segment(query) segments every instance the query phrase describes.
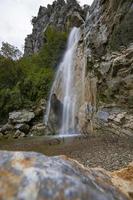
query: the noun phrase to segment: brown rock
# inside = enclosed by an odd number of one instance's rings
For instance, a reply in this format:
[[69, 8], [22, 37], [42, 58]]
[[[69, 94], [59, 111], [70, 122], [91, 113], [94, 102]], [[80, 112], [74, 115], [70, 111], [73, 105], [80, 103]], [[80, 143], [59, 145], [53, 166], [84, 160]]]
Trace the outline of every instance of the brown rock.
[[120, 190], [126, 194], [127, 196], [128, 194], [129, 199], [133, 199], [133, 163], [132, 163], [126, 168], [112, 173], [112, 180], [115, 185], [120, 188]]

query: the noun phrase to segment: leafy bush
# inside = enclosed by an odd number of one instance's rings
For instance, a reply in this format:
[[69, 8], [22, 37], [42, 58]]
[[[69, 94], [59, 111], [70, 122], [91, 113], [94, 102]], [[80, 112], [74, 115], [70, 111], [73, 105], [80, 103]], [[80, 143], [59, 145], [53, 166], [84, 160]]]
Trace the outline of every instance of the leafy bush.
[[48, 96], [56, 68], [55, 68], [60, 60], [65, 48], [67, 36], [67, 33], [56, 31], [53, 27], [49, 27], [46, 32], [44, 36], [46, 40], [43, 48], [38, 53], [28, 57], [24, 57], [16, 61], [0, 56], [0, 119], [1, 121], [5, 119], [10, 111], [19, 109], [24, 108], [29, 108], [31, 107], [42, 98], [47, 98]]
[[22, 58], [22, 52], [16, 47], [15, 47], [12, 45], [6, 42], [7, 43], [3, 42], [2, 41], [2, 45], [0, 53], [5, 57], [11, 59], [16, 60], [20, 58], [21, 56]]

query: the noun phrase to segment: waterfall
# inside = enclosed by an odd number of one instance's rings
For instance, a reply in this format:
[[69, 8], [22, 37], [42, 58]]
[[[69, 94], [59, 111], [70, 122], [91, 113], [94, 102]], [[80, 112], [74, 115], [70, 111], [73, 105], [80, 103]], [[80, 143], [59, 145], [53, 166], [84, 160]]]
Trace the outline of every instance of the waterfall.
[[76, 97], [74, 94], [73, 88], [74, 84], [74, 62], [77, 45], [80, 38], [80, 30], [77, 28], [73, 28], [70, 34], [68, 42], [67, 50], [62, 64], [63, 64], [63, 102], [63, 117], [61, 133], [66, 133], [70, 129], [74, 129], [75, 123], [75, 117], [74, 112], [75, 114]]
[[74, 77], [75, 79], [74, 68], [74, 63], [76, 55], [77, 46], [80, 38], [80, 28], [78, 28], [74, 27], [71, 31], [68, 39], [66, 52], [65, 53], [63, 59], [58, 68], [54, 82], [51, 90], [47, 108], [45, 119], [45, 124], [48, 124], [51, 107], [51, 102], [50, 104], [52, 95], [54, 92], [61, 101], [63, 105], [62, 122], [61, 128], [59, 132], [62, 134], [66, 134], [67, 133], [71, 130], [74, 130], [75, 128], [76, 120], [77, 120], [75, 115], [76, 107], [77, 96], [74, 88], [75, 87], [74, 83], [75, 85]]

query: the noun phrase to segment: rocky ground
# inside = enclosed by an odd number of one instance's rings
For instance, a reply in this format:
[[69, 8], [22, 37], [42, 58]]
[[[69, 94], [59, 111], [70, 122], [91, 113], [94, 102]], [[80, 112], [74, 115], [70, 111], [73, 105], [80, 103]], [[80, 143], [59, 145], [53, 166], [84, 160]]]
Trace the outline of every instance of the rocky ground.
[[[77, 160], [85, 166], [88, 167], [101, 167], [107, 170], [111, 171], [116, 170], [128, 165], [129, 163], [133, 161], [133, 138], [129, 138], [125, 137], [119, 138], [116, 136], [109, 134], [105, 135], [103, 135], [100, 137], [96, 136], [85, 139], [78, 142], [73, 142], [67, 146], [63, 148], [64, 147], [53, 148], [54, 152], [54, 155], [66, 155], [72, 158]], [[53, 154], [53, 152], [48, 152], [48, 156], [49, 155]]]
[[58, 155], [65, 155], [69, 157], [77, 160], [84, 165], [88, 167], [101, 167], [107, 170], [111, 171], [119, 169], [126, 166], [131, 162], [133, 161], [133, 138], [131, 137], [124, 137], [124, 136], [119, 138], [118, 136], [112, 134], [106, 133], [107, 134], [95, 135], [89, 135], [88, 137], [84, 137], [79, 139], [72, 139], [66, 142], [61, 142], [58, 140], [52, 140], [46, 141], [45, 137], [29, 138], [17, 140], [12, 140], [0, 141], [0, 150], [2, 150], [33, 151], [39, 152], [49, 156]]
[[124, 137], [117, 139], [118, 138], [110, 135], [108, 136], [104, 136], [100, 138], [93, 138], [89, 139], [82, 144], [83, 145], [79, 147], [79, 149], [74, 151], [67, 149], [67, 153], [66, 153], [68, 156], [77, 160], [83, 164], [88, 167], [102, 167], [110, 171], [119, 169], [127, 165], [129, 162], [133, 161], [133, 137], [132, 139], [124, 138]]

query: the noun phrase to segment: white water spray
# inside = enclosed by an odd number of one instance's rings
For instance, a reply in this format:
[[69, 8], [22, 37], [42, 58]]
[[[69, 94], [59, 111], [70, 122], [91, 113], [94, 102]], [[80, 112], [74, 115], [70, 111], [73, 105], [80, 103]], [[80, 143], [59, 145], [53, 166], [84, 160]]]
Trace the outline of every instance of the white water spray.
[[74, 130], [76, 121], [75, 117], [76, 103], [76, 94], [74, 91], [74, 83], [75, 85], [74, 78], [74, 64], [76, 53], [77, 47], [80, 37], [80, 29], [75, 27], [74, 27], [71, 32], [69, 36], [67, 47], [63, 60], [59, 66], [51, 91], [49, 100], [46, 114], [45, 119], [45, 124], [47, 124], [49, 119], [50, 112], [51, 106], [50, 107], [51, 97], [54, 92], [55, 94], [59, 87], [60, 89], [60, 100], [62, 101], [63, 105], [63, 113], [62, 126], [60, 132], [61, 134], [65, 134], [71, 130]]

